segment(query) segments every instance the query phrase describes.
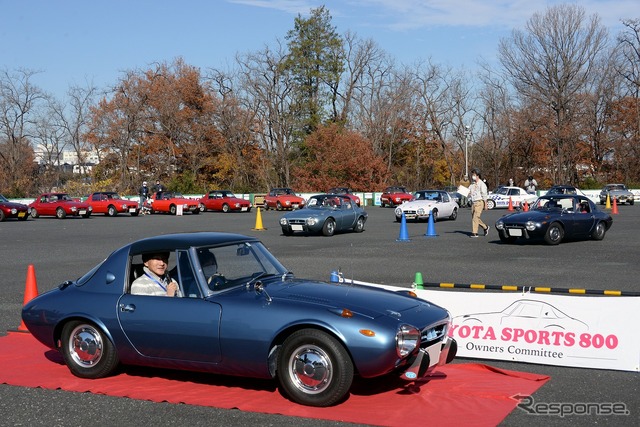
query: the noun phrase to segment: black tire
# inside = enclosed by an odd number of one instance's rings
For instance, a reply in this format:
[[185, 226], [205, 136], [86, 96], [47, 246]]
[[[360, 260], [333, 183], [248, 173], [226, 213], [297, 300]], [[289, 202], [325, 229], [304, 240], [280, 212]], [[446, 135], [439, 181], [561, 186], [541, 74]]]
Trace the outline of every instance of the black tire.
[[288, 228], [282, 228], [282, 231], [283, 235], [288, 236], [289, 236], [293, 235], [293, 231], [287, 227]]
[[354, 232], [359, 233], [363, 232], [364, 230], [365, 222], [365, 218], [361, 216], [356, 220], [356, 223], [354, 227]]
[[32, 218], [38, 218], [39, 216], [39, 215], [38, 211], [34, 208], [32, 208], [31, 213], [32, 214], [30, 214]]
[[324, 407], [334, 405], [343, 399], [348, 393], [354, 377], [354, 367], [348, 353], [342, 344], [337, 339], [325, 332], [314, 329], [302, 329], [293, 333], [284, 341], [277, 363], [277, 374], [279, 382], [285, 394], [294, 401], [307, 406]]
[[629, 205], [633, 206], [635, 201], [633, 198], [630, 202], [629, 200]]
[[601, 221], [596, 224], [594, 229], [591, 235], [592, 239], [597, 240], [603, 240], [607, 231], [606, 226], [604, 222]]
[[200, 209], [198, 208], [195, 209], [190, 212], [194, 215], [198, 215], [200, 213]]
[[336, 224], [334, 219], [332, 218], [328, 218], [325, 222], [322, 229], [322, 234], [325, 236], [333, 236], [335, 232]]
[[381, 206], [380, 204], [381, 208], [385, 208], [385, 203], [381, 201]]
[[86, 210], [88, 211], [86, 213], [81, 216], [84, 218], [89, 218], [91, 215], [91, 211]]
[[59, 207], [58, 207], [55, 214], [56, 218], [61, 219], [67, 218], [66, 217], [66, 213], [63, 208]]
[[206, 212], [207, 210], [206, 206], [204, 204], [200, 203], [199, 206], [199, 210], [202, 212]]
[[436, 209], [432, 209], [431, 214], [433, 218], [432, 218], [434, 223], [438, 221], [438, 210]]
[[282, 203], [281, 205], [280, 201], [277, 201], [276, 206], [276, 210], [279, 211], [283, 210]]
[[117, 211], [114, 205], [109, 205], [107, 211], [107, 216], [113, 217], [117, 215], [118, 212]]
[[550, 245], [555, 245], [559, 244], [562, 240], [564, 236], [564, 229], [559, 223], [555, 222], [550, 224], [544, 237], [545, 242]]
[[171, 215], [176, 215], [177, 213], [177, 209], [176, 205], [171, 204], [169, 210]]
[[401, 216], [396, 216], [395, 218], [396, 222], [401, 222], [402, 218]]
[[454, 208], [451, 215], [450, 215], [449, 219], [451, 220], [455, 220], [457, 219], [458, 211], [457, 213], [458, 209], [456, 208]]
[[98, 328], [92, 323], [81, 321], [70, 321], [63, 328], [61, 337], [62, 345], [61, 351], [65, 362], [71, 372], [77, 377], [94, 379], [108, 376], [115, 371], [119, 363], [114, 347], [108, 337]]
[[226, 203], [225, 202], [222, 206], [222, 210], [225, 214], [226, 213], [230, 212], [230, 206]]
[[495, 201], [491, 199], [488, 199], [487, 202], [487, 209], [489, 209], [490, 210], [495, 208]]

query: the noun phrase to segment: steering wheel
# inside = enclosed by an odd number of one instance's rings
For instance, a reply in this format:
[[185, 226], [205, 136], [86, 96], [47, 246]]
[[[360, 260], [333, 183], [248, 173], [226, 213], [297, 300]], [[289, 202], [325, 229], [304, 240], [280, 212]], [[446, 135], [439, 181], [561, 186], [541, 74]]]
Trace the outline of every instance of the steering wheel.
[[222, 289], [227, 282], [225, 276], [219, 273], [216, 273], [208, 279], [208, 286], [210, 290], [215, 291]]

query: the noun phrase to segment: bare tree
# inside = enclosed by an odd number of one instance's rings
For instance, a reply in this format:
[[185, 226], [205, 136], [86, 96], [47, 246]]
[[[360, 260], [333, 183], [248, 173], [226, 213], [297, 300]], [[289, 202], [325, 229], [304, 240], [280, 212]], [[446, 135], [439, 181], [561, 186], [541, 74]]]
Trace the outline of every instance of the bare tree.
[[5, 189], [12, 194], [22, 194], [32, 185], [30, 173], [34, 157], [33, 147], [31, 147], [37, 118], [37, 110], [45, 103], [47, 96], [41, 89], [31, 83], [31, 78], [36, 72], [29, 70], [21, 69], [12, 73], [7, 70], [0, 71], [0, 177], [0, 187]]
[[511, 38], [499, 41], [498, 56], [501, 64], [515, 88], [523, 99], [534, 100], [540, 105], [550, 109], [554, 115], [554, 128], [550, 130], [554, 149], [551, 174], [557, 182], [567, 181], [572, 175], [571, 168], [565, 167], [571, 159], [570, 154], [577, 137], [571, 130], [571, 120], [578, 109], [576, 105], [595, 71], [594, 66], [599, 56], [605, 53], [607, 42], [607, 32], [595, 15], [587, 20], [583, 8], [574, 4], [563, 4], [547, 8], [544, 14], [536, 13], [528, 20], [524, 31], [514, 29]]

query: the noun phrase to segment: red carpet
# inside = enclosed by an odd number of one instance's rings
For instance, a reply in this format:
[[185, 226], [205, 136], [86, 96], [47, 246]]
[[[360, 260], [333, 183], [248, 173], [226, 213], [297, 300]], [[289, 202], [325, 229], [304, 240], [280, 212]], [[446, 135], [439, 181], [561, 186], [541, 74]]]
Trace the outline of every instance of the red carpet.
[[436, 426], [458, 425], [494, 426], [502, 421], [516, 406], [518, 402], [509, 397], [517, 394], [531, 395], [548, 380], [547, 376], [503, 370], [480, 364], [455, 364], [437, 369], [433, 379], [418, 385], [412, 385], [388, 376], [381, 379], [355, 381], [349, 398], [339, 405], [329, 408], [311, 408], [292, 403], [281, 395], [274, 381], [260, 380], [154, 369], [124, 367], [118, 376], [95, 380], [80, 379], [72, 375], [64, 364], [59, 353], [46, 348], [27, 333], [10, 333], [0, 339], [0, 383], [11, 385], [100, 394], [161, 402], [178, 403], [311, 418], [375, 425], [412, 425], [417, 420], [429, 420], [429, 425]]

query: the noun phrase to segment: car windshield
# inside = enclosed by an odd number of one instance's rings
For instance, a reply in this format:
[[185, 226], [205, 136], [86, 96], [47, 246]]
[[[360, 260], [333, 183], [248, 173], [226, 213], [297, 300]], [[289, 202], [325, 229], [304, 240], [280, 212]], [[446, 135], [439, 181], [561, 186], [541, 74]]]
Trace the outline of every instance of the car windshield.
[[417, 200], [428, 200], [439, 201], [441, 200], [440, 193], [436, 191], [419, 191], [414, 193], [414, 199]]
[[403, 187], [389, 187], [386, 192], [389, 193], [406, 193], [406, 189]]
[[345, 203], [350, 203], [342, 197], [338, 197], [332, 194], [322, 195], [312, 196], [308, 201], [306, 205], [307, 208], [315, 208], [338, 207]]
[[609, 191], [615, 191], [626, 190], [626, 186], [621, 184], [619, 185], [613, 185], [609, 186]]
[[[259, 242], [244, 242], [223, 246], [197, 248], [196, 251], [200, 270], [209, 284], [210, 294], [239, 286], [243, 286], [260, 277], [271, 275], [283, 276], [291, 273]], [[212, 286], [212, 276], [217, 284]]]
[[532, 209], [535, 210], [552, 210], [573, 209], [573, 198], [564, 198], [544, 197], [540, 197], [536, 202]]

